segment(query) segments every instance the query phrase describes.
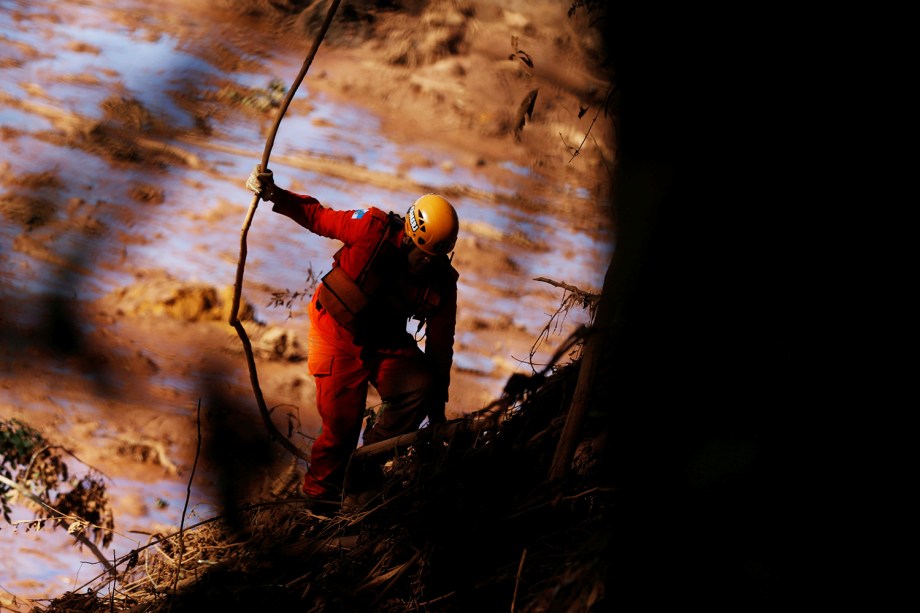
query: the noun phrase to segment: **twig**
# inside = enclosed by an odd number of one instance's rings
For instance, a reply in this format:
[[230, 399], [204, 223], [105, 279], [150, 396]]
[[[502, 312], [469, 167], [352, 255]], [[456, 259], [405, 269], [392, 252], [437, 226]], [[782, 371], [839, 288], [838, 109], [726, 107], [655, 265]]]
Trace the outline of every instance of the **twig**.
[[[536, 277], [535, 281], [543, 282], [566, 290], [560, 306], [547, 323], [532, 346], [530, 352], [530, 364], [533, 370], [537, 371], [532, 360], [544, 338], [548, 339], [557, 317], [561, 313], [567, 313], [572, 306], [579, 302], [587, 309], [592, 320], [595, 316], [595, 309], [599, 300], [599, 296], [568, 284], [543, 277]], [[556, 355], [544, 370], [544, 374], [548, 371], [548, 367], [552, 366], [561, 355], [558, 351]], [[556, 324], [556, 329], [564, 321], [564, 317], [561, 323]]]
[[517, 595], [523, 567], [527, 551], [528, 549], [524, 548], [521, 556], [515, 580], [515, 584], [514, 589], [513, 596], [510, 609], [511, 613], [514, 613], [516, 604], [516, 599]]
[[409, 568], [411, 568], [421, 555], [421, 551], [416, 551], [412, 558], [407, 562], [403, 566], [377, 597], [371, 605], [371, 609], [376, 609], [376, 606], [399, 580], [403, 577]]
[[533, 280], [542, 282], [565, 289], [571, 292], [582, 296], [586, 298], [590, 298], [596, 300], [599, 296], [595, 294], [582, 290], [576, 286], [574, 286], [547, 278], [543, 277], [538, 277]]
[[599, 152], [599, 156], [611, 180], [613, 180], [614, 176], [612, 169], [608, 165], [607, 161], [604, 155], [601, 147], [598, 143], [596, 138], [592, 134], [592, 139], [597, 147]]
[[570, 163], [578, 156], [585, 142], [600, 114], [601, 109], [605, 109], [606, 108], [613, 93], [615, 87], [611, 86], [608, 91], [604, 104], [598, 106], [598, 109], [588, 128], [582, 141], [577, 148], [574, 148], [574, 152], [569, 162]]
[[[157, 548], [164, 557], [175, 563], [169, 555], [159, 549], [159, 545], [165, 541], [179, 536], [183, 532], [194, 530], [206, 525], [217, 522], [224, 518], [221, 514], [201, 521], [185, 528], [181, 531], [160, 537], [150, 541], [146, 544], [135, 549], [119, 558], [118, 565], [131, 558], [132, 555], [142, 552], [151, 548]], [[258, 508], [291, 504], [297, 504], [302, 505], [307, 499], [302, 497], [282, 500], [269, 501], [257, 503], [243, 507], [242, 511], [250, 510]], [[100, 579], [106, 573], [102, 573], [89, 580], [73, 591], [77, 592], [81, 591]], [[317, 519], [325, 521], [330, 520], [329, 518], [314, 514], [308, 511], [311, 516]], [[4, 479], [0, 475], [0, 480]]]
[[452, 591], [447, 593], [430, 600], [424, 602], [418, 603], [418, 607], [422, 608], [428, 606], [446, 599], [451, 597], [455, 595], [457, 591]]
[[594, 487], [579, 493], [567, 496], [558, 497], [551, 500], [545, 500], [532, 505], [528, 507], [520, 508], [515, 512], [511, 514], [502, 517], [502, 521], [507, 521], [526, 514], [530, 513], [548, 506], [555, 506], [560, 500], [574, 500], [596, 492], [603, 493], [607, 493], [617, 491], [617, 488], [611, 487]]
[[21, 611], [23, 606], [28, 606], [30, 611], [34, 610], [38, 610], [32, 601], [26, 598], [16, 595], [0, 585], [0, 608], [5, 607], [9, 608], [10, 611]]
[[[109, 606], [110, 612], [114, 612], [114, 599], [116, 588], [116, 582], [117, 576], [113, 571], [112, 576], [112, 584], [110, 588], [110, 599]], [[114, 548], [112, 552], [113, 558], [113, 569], [117, 564], [117, 559]]]
[[580, 493], [561, 497], [560, 500], [572, 500], [580, 498], [586, 496], [595, 492], [599, 492], [603, 493], [616, 491], [618, 488], [608, 487], [601, 487], [600, 486], [591, 488]]
[[[150, 566], [150, 557], [145, 553], [144, 557], [144, 561], [145, 577], [150, 583], [153, 590], [156, 591], [158, 586], [155, 580], [151, 575]], [[89, 585], [90, 582], [80, 587], [81, 591], [85, 587]], [[148, 548], [154, 541], [148, 541]]]
[[197, 441], [196, 452], [191, 473], [188, 480], [186, 496], [180, 521], [179, 534], [179, 563], [177, 566], [172, 588], [174, 594], [170, 597], [168, 611], [171, 611], [178, 583], [184, 552], [184, 523], [191, 493], [191, 486], [195, 473], [200, 453], [201, 443], [201, 422], [200, 418], [201, 402], [200, 397], [197, 404], [197, 413], [196, 417], [197, 429]]

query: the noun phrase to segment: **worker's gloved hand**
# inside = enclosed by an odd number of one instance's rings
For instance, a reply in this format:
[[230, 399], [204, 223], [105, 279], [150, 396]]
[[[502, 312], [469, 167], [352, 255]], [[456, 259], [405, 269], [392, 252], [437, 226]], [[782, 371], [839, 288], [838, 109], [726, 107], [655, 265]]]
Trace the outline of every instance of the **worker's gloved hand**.
[[251, 191], [260, 195], [261, 199], [266, 201], [270, 200], [274, 193], [275, 188], [272, 171], [268, 170], [263, 172], [261, 169], [261, 164], [257, 164], [250, 175], [246, 182], [246, 187]]

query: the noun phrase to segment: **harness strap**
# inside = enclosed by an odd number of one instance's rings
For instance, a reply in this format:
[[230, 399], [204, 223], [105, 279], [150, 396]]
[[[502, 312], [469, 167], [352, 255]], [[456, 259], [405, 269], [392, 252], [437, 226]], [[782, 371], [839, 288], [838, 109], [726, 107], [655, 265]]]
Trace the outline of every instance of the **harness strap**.
[[373, 294], [377, 288], [366, 288], [367, 278], [383, 247], [387, 242], [394, 230], [398, 230], [400, 217], [392, 212], [387, 215], [386, 225], [372, 252], [359, 273], [356, 280], [351, 279], [338, 263], [343, 248], [336, 252], [334, 259], [337, 264], [321, 280], [321, 284], [318, 290], [317, 303], [331, 314], [335, 320], [348, 327], [367, 305], [370, 300], [369, 294]]

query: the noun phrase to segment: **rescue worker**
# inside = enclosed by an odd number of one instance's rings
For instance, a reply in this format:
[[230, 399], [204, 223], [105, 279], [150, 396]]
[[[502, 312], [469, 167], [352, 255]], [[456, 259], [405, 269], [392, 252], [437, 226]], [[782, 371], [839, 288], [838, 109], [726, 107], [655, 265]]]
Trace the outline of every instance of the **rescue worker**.
[[[460, 226], [455, 208], [444, 198], [435, 194], [422, 195], [409, 207], [405, 217], [373, 207], [353, 210], [333, 210], [322, 205], [317, 199], [276, 187], [272, 172], [257, 165], [246, 182], [247, 188], [273, 204], [272, 211], [285, 215], [313, 233], [343, 242], [328, 272], [318, 284], [309, 305], [308, 368], [316, 383], [316, 404], [323, 426], [312, 447], [311, 460], [301, 489], [309, 497], [319, 499], [339, 498], [351, 453], [356, 449], [363, 422], [369, 384], [375, 387], [383, 403], [375, 424], [364, 433], [364, 445], [417, 430], [426, 416], [431, 424], [443, 423], [450, 379], [457, 308], [457, 273], [450, 261]], [[419, 332], [424, 323], [424, 353], [408, 328], [410, 319], [417, 319]]]

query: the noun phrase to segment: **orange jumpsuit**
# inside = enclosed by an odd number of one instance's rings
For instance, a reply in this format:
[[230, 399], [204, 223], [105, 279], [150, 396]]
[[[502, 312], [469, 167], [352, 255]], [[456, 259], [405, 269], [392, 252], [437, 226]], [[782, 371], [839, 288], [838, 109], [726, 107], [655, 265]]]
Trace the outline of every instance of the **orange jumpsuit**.
[[[374, 427], [364, 433], [365, 445], [416, 430], [426, 416], [433, 424], [444, 420], [444, 406], [448, 399], [456, 319], [458, 275], [446, 255], [439, 258], [431, 273], [420, 279], [407, 271], [405, 250], [400, 248], [405, 235], [400, 225], [398, 231], [385, 212], [377, 208], [341, 211], [326, 208], [314, 198], [277, 188], [272, 198], [274, 211], [289, 217], [312, 233], [343, 242], [332, 266], [339, 266], [354, 281], [370, 265], [381, 282], [361, 314], [350, 326], [339, 323], [321, 303], [319, 285], [309, 305], [308, 368], [316, 383], [316, 405], [322, 421], [322, 430], [312, 446], [310, 465], [302, 486], [305, 494], [317, 497], [338, 496], [350, 456], [357, 446], [364, 417], [369, 383], [374, 386], [384, 403]], [[406, 327], [410, 318], [424, 319], [426, 327], [424, 353]], [[386, 249], [377, 248], [383, 238]]]

